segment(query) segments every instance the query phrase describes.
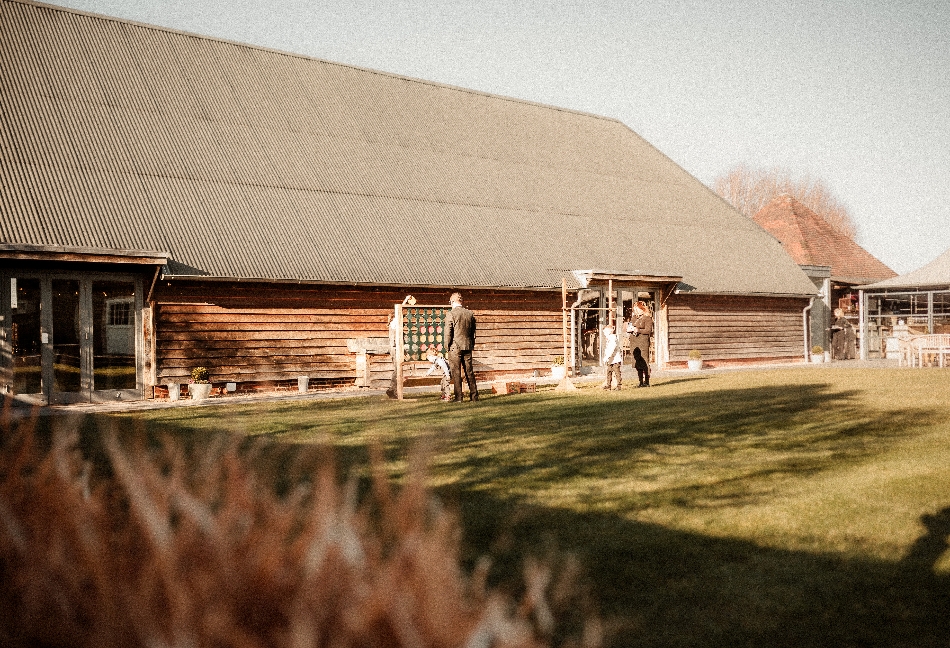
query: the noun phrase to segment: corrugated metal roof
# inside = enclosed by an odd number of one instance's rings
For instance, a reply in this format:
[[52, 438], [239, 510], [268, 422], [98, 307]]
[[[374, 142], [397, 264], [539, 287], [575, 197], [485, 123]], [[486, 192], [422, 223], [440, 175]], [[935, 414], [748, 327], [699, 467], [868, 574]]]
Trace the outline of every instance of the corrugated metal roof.
[[245, 278], [466, 286], [559, 286], [563, 268], [633, 268], [644, 274], [679, 276], [700, 291], [806, 295], [812, 285], [777, 242], [624, 125], [615, 120], [383, 73], [17, 0], [2, 0], [2, 33], [2, 211], [0, 242], [83, 247], [168, 250], [171, 274]]

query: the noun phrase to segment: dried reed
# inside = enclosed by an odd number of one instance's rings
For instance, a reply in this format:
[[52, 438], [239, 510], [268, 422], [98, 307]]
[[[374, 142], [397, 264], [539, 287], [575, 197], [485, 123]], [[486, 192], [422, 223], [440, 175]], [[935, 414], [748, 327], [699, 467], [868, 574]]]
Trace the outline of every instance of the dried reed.
[[[15, 423], [4, 415], [0, 455], [0, 644], [25, 646], [328, 647], [531, 647], [551, 644], [556, 611], [570, 604], [571, 569], [554, 577], [546, 564], [527, 559], [518, 602], [485, 586], [485, 562], [467, 576], [459, 566], [460, 524], [423, 486], [423, 470], [417, 467], [404, 488], [396, 489], [385, 476], [379, 451], [375, 451], [370, 493], [361, 500], [355, 478], [342, 483], [328, 451], [299, 451], [291, 463], [277, 467], [263, 445], [249, 448], [235, 437], [221, 436], [190, 450], [174, 439], [101, 430], [102, 462], [96, 463], [78, 449], [76, 425], [61, 425], [47, 438], [37, 432], [36, 419]], [[595, 646], [601, 643], [599, 624], [590, 618], [581, 636], [561, 645]]]

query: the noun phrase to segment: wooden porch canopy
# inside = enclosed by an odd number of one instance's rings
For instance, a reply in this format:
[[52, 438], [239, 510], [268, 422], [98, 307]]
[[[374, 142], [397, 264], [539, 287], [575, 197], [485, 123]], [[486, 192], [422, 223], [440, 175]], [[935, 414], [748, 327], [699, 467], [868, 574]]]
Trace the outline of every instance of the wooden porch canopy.
[[662, 304], [682, 281], [683, 276], [665, 275], [654, 275], [631, 271], [605, 270], [593, 269], [591, 270], [576, 270], [571, 273], [581, 288], [585, 289], [594, 286], [607, 286], [612, 284], [616, 287], [656, 288], [662, 292]]
[[168, 262], [169, 253], [152, 251], [108, 249], [97, 248], [0, 243], [0, 260], [54, 262], [79, 262], [83, 263], [149, 265], [165, 266]]
[[117, 266], [135, 266], [143, 270], [153, 265], [154, 271], [147, 293], [146, 301], [150, 300], [162, 268], [167, 266], [170, 254], [166, 252], [82, 247], [0, 243], [0, 263], [9, 262], [41, 263], [45, 265], [58, 263], [69, 264], [78, 263]]

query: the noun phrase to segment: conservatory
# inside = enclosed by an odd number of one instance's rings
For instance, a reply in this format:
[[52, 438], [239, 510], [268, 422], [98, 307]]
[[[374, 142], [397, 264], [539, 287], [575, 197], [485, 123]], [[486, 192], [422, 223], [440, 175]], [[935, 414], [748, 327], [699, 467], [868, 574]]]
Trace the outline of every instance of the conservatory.
[[880, 358], [901, 359], [900, 340], [925, 335], [950, 334], [950, 249], [933, 262], [913, 272], [890, 279], [861, 287], [860, 298], [861, 358], [866, 359]]

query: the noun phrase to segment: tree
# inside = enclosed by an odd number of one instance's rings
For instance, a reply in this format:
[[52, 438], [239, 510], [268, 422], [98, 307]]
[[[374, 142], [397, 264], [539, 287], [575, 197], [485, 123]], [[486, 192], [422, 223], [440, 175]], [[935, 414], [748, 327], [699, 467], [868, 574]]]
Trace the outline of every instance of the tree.
[[786, 171], [779, 169], [752, 169], [740, 163], [714, 181], [713, 190], [747, 217], [751, 218], [764, 206], [778, 195], [789, 194], [811, 209], [836, 229], [853, 240], [857, 233], [856, 224], [847, 207], [839, 202], [824, 182], [807, 176], [793, 177]]

